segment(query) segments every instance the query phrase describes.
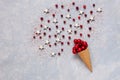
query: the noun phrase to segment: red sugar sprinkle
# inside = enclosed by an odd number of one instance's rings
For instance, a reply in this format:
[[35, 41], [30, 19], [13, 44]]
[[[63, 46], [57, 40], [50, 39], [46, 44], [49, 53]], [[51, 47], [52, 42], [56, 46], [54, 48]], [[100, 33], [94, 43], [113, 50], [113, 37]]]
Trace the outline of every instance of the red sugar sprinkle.
[[86, 9], [86, 5], [83, 5], [83, 9]]
[[57, 43], [54, 43], [55, 46], [57, 46]]
[[90, 20], [87, 20], [87, 23], [90, 23]]
[[51, 47], [51, 45], [48, 46]]
[[51, 31], [51, 28], [49, 28], [49, 31]]

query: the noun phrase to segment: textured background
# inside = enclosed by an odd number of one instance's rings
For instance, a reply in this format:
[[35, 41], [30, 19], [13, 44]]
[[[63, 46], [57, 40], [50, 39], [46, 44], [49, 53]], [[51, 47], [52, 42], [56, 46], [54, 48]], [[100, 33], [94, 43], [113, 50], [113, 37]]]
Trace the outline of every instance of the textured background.
[[[52, 58], [46, 55], [44, 56], [40, 56], [39, 53], [41, 53], [34, 44], [31, 39], [33, 31], [33, 27], [39, 22], [40, 12], [46, 7], [50, 7], [56, 3], [60, 2], [62, 0], [8, 0], [0, 0], [0, 80], [120, 80], [120, 27], [120, 1], [118, 0], [101, 0], [91, 1], [96, 3], [96, 5], [102, 7], [104, 12], [103, 12], [101, 16], [100, 15], [98, 21], [95, 25], [94, 23], [95, 29], [96, 31], [92, 37], [88, 42], [90, 46], [91, 57], [93, 66], [93, 73], [90, 73], [89, 71], [78, 57], [73, 56], [69, 50], [63, 55], [59, 57]], [[71, 2], [66, 0], [65, 3], [69, 2]], [[87, 1], [86, 3], [89, 3], [88, 0]]]

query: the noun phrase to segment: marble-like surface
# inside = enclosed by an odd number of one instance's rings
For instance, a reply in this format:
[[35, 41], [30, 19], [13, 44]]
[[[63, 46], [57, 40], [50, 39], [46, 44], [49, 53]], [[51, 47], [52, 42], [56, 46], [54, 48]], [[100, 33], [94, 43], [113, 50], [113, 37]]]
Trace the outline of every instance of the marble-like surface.
[[[50, 7], [56, 3], [58, 3], [62, 0], [9, 0], [0, 0], [0, 80], [120, 80], [120, 14], [120, 1], [118, 0], [100, 0], [92, 1], [90, 2], [94, 2], [99, 6], [103, 8], [103, 13], [98, 17], [98, 21], [94, 25], [96, 30], [92, 37], [88, 42], [90, 46], [91, 57], [93, 68], [93, 73], [89, 72], [89, 71], [78, 57], [73, 56], [73, 55], [70, 50], [69, 52], [70, 47], [66, 50], [65, 54], [60, 57], [51, 58], [51, 57], [44, 55], [41, 56], [38, 54], [43, 52], [38, 51], [37, 48], [33, 42], [32, 44], [32, 40], [31, 38], [33, 31], [34, 26], [39, 23], [39, 19], [41, 10], [46, 7]], [[70, 2], [71, 1], [63, 0], [61, 1], [65, 3]], [[87, 0], [86, 4], [89, 4], [89, 1]]]

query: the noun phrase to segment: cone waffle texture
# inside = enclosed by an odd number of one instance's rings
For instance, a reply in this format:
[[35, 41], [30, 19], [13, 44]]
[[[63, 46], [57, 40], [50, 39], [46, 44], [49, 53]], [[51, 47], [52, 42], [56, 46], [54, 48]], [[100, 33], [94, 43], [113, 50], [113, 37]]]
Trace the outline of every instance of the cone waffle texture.
[[92, 72], [92, 66], [91, 62], [90, 55], [88, 48], [86, 49], [85, 50], [78, 53], [78, 54], [82, 60], [91, 72]]

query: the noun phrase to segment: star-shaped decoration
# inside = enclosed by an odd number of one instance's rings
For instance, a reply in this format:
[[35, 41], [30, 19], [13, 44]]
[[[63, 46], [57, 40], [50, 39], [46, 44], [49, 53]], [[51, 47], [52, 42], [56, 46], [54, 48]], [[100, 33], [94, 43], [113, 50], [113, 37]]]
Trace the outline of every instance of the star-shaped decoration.
[[84, 12], [80, 10], [79, 13], [79, 15], [83, 15], [84, 13]]
[[71, 15], [69, 13], [66, 17], [67, 19], [71, 19]]
[[45, 41], [45, 45], [47, 45], [51, 43], [49, 42], [51, 41], [47, 40]]
[[59, 35], [62, 31], [61, 30], [57, 30], [56, 33]]
[[41, 30], [37, 30], [35, 33], [37, 34], [35, 35], [40, 35], [41, 34]]
[[52, 52], [51, 55], [51, 57], [55, 57], [56, 53]]
[[75, 26], [75, 28], [79, 28], [79, 24], [77, 23], [73, 26]]
[[102, 11], [102, 8], [98, 8], [97, 11], [99, 13], [103, 12]]
[[58, 22], [57, 19], [54, 19], [53, 22], [55, 24], [59, 23]]
[[39, 48], [39, 50], [44, 50], [44, 46], [40, 45]]
[[67, 30], [68, 34], [71, 34], [73, 32], [71, 31], [73, 30], [69, 29]]
[[62, 39], [58, 38], [57, 37], [56, 42], [60, 43], [58, 42], [61, 42], [61, 40]]
[[47, 30], [49, 27], [45, 25], [44, 26], [44, 30]]
[[93, 21], [95, 21], [95, 16], [91, 16], [89, 20], [92, 22]]

